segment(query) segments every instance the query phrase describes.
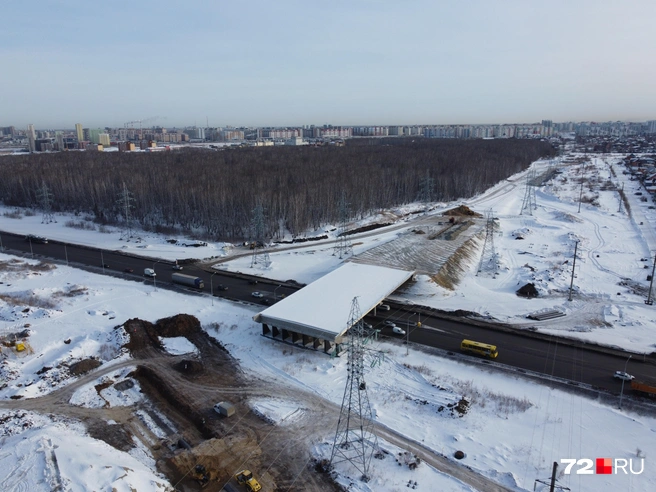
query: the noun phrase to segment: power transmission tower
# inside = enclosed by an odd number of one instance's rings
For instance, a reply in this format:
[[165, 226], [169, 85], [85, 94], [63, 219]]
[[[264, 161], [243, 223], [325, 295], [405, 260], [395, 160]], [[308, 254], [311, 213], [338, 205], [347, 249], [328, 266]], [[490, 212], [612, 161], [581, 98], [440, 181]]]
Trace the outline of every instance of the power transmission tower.
[[337, 232], [337, 240], [334, 249], [333, 256], [338, 255], [340, 259], [352, 253], [352, 244], [348, 234], [349, 205], [346, 201], [345, 193], [342, 194], [338, 203], [339, 225]]
[[44, 180], [41, 187], [37, 189], [37, 197], [41, 208], [43, 213], [42, 223], [51, 223], [56, 221], [52, 212], [52, 208], [53, 194], [49, 190]]
[[520, 214], [521, 215], [532, 215], [533, 211], [536, 207], [536, 201], [534, 181], [536, 176], [535, 175], [535, 170], [531, 170], [527, 175], [525, 193]]
[[124, 218], [125, 223], [125, 227], [122, 231], [120, 239], [130, 240], [133, 236], [132, 217], [132, 211], [134, 208], [134, 202], [135, 200], [133, 194], [128, 189], [124, 181], [122, 188], [117, 197], [117, 207]]
[[366, 482], [370, 480], [369, 469], [372, 457], [379, 453], [377, 437], [373, 431], [373, 418], [364, 377], [364, 371], [365, 345], [368, 339], [365, 333], [358, 301], [356, 296], [352, 302], [348, 325], [350, 327], [347, 345], [348, 358], [347, 365], [347, 379], [338, 423], [330, 461], [331, 466], [347, 461], [361, 473], [361, 479]]
[[492, 209], [489, 209], [486, 214], [487, 219], [486, 222], [486, 235], [480, 260], [478, 270], [476, 276], [478, 276], [482, 271], [491, 273], [495, 276], [498, 270], [498, 259], [496, 255], [494, 244], [494, 238], [495, 222]]
[[271, 261], [266, 247], [265, 230], [265, 213], [264, 208], [260, 202], [258, 202], [253, 210], [251, 229], [252, 238], [251, 247], [253, 250], [253, 254], [251, 264], [251, 268], [253, 268], [257, 265], [261, 264], [266, 268], [270, 267]]
[[430, 203], [433, 201], [434, 191], [434, 180], [430, 176], [430, 172], [427, 168], [425, 177], [420, 183], [419, 200], [425, 204], [425, 210], [427, 211]]

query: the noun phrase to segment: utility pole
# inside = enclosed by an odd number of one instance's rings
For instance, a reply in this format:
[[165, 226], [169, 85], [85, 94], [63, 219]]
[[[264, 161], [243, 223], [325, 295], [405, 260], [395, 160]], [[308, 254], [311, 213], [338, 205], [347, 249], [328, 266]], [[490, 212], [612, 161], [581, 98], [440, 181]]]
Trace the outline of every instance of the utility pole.
[[653, 284], [654, 274], [656, 270], [656, 255], [655, 255], [653, 264], [652, 269], [650, 284], [648, 295], [648, 299], [644, 303], [648, 305], [653, 305], [652, 294], [652, 290]]
[[572, 271], [571, 280], [569, 291], [568, 301], [572, 301], [572, 292], [574, 279], [575, 269], [575, 265], [577, 254], [578, 241], [576, 241], [575, 244], [575, 250], [574, 254]]
[[624, 183], [622, 183], [622, 185], [619, 200], [619, 204], [618, 213], [621, 213], [622, 211], [623, 195]]
[[534, 492], [536, 489], [536, 484], [540, 483], [544, 485], [549, 485], [549, 492], [554, 492], [556, 488], [560, 491], [570, 491], [571, 489], [565, 486], [557, 485], [556, 472], [557, 474], [558, 463], [553, 461], [552, 473], [551, 478], [548, 482], [546, 479], [536, 479], [534, 483]]
[[583, 189], [583, 178], [581, 178], [581, 183], [580, 192], [578, 209], [578, 213], [580, 213], [582, 197]]

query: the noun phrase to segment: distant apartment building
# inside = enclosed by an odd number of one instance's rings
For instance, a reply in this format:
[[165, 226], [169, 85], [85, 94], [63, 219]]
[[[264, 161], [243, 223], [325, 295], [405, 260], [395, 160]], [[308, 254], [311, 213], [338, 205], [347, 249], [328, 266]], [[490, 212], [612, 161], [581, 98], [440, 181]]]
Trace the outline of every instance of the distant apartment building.
[[109, 147], [111, 145], [110, 136], [108, 133], [101, 133], [98, 135], [99, 143], [105, 147]]
[[28, 144], [30, 153], [31, 152], [35, 152], [36, 150], [36, 134], [35, 129], [33, 124], [28, 124], [27, 129], [26, 135], [28, 139]]
[[290, 139], [285, 141], [285, 145], [294, 146], [296, 146], [307, 145], [307, 141], [304, 141], [302, 137], [294, 137]]
[[244, 140], [245, 136], [244, 131], [240, 130], [228, 129], [223, 129], [219, 134], [219, 141], [227, 141]]
[[187, 128], [183, 130], [184, 133], [188, 135], [190, 139], [197, 140], [205, 140], [205, 129], [203, 128], [194, 127], [190, 128]]
[[302, 129], [296, 128], [261, 128], [257, 130], [257, 139], [289, 139], [297, 137], [302, 137]]
[[65, 149], [64, 138], [63, 132], [59, 131], [58, 130], [55, 134], [55, 136], [56, 146], [57, 150], [61, 151]]
[[653, 134], [656, 133], [656, 120], [649, 120], [651, 121], [647, 121], [647, 133]]
[[118, 150], [121, 152], [135, 151], [135, 143], [126, 141], [122, 141], [118, 143]]
[[327, 127], [315, 128], [315, 138], [338, 139], [349, 138], [353, 136], [353, 132], [351, 128], [347, 127], [331, 127]]
[[80, 142], [84, 140], [84, 134], [82, 125], [78, 123], [79, 124], [75, 124], [75, 129], [77, 138], [79, 142]]
[[379, 137], [388, 136], [389, 131], [387, 126], [362, 126], [358, 127], [352, 127], [352, 136], [371, 137]]
[[15, 127], [13, 126], [9, 126], [7, 127], [1, 127], [0, 130], [3, 136], [9, 136], [13, 137], [16, 133]]
[[99, 129], [90, 129], [88, 130], [89, 136], [88, 140], [96, 144], [100, 144], [100, 135], [105, 132], [103, 130], [98, 128]]

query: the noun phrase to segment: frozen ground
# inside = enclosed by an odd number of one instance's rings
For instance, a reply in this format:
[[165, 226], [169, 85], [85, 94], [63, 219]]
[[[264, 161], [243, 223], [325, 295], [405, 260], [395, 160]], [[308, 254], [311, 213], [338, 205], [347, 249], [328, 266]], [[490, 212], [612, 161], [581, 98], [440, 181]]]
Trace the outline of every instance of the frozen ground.
[[[390, 342], [377, 342], [375, 347], [386, 354], [379, 364], [367, 370], [367, 388], [377, 422], [450, 458], [457, 449], [467, 454], [462, 463], [514, 490], [533, 490], [535, 478], [549, 478], [553, 460], [605, 457], [633, 459], [635, 469], [641, 456], [645, 457], [644, 473], [637, 475], [561, 475], [561, 484], [580, 491], [625, 490], [655, 490], [656, 419], [608, 407], [595, 401], [473, 365], [405, 348]], [[474, 261], [455, 292], [439, 288], [426, 277], [401, 296], [405, 299], [445, 309], [468, 309], [509, 322], [526, 323], [525, 314], [547, 308], [564, 309], [568, 316], [548, 323], [531, 323], [542, 330], [578, 337], [586, 337], [638, 351], [653, 350], [653, 308], [645, 305], [643, 297], [619, 282], [624, 278], [635, 279], [638, 287], [647, 287], [644, 260], [655, 246], [639, 224], [653, 220], [647, 205], [632, 197], [633, 219], [618, 211], [617, 191], [596, 189], [588, 192], [597, 205], [584, 203], [578, 213], [578, 165], [569, 165], [552, 181], [536, 190], [537, 208], [530, 214], [520, 214], [524, 192], [524, 177], [517, 176], [467, 203], [481, 213], [492, 207], [499, 220], [494, 242], [502, 263], [498, 275], [475, 275], [478, 265]], [[75, 381], [63, 365], [96, 355], [104, 364], [116, 364], [127, 359], [120, 349], [125, 335], [114, 327], [135, 316], [150, 321], [182, 312], [197, 316], [208, 331], [228, 348], [245, 370], [276, 381], [292, 382], [340, 405], [346, 376], [346, 360], [280, 345], [258, 336], [259, 330], [251, 319], [259, 308], [200, 297], [192, 297], [61, 266], [45, 267], [38, 263], [0, 254], [0, 321], [4, 333], [18, 333], [29, 323], [31, 352], [2, 351], [0, 398], [35, 398]], [[72, 490], [110, 489], [162, 490], [167, 481], [156, 474], [152, 460], [139, 446], [127, 455], [89, 437], [80, 424], [24, 412], [0, 410], [0, 477], [2, 490], [50, 490], [59, 483]], [[384, 461], [373, 460], [372, 482], [360, 483], [352, 470], [340, 466], [340, 481], [356, 491], [399, 491], [416, 482], [416, 490], [465, 491], [472, 489], [422, 463], [414, 472], [404, 465], [407, 457], [384, 440], [381, 445], [390, 453]], [[271, 267], [258, 272], [269, 277], [310, 282], [342, 263], [332, 255], [332, 245], [313, 245], [301, 250], [273, 253]], [[62, 223], [41, 225], [38, 216], [13, 219], [0, 216], [0, 229], [44, 235], [73, 241], [83, 231], [86, 244], [122, 244], [116, 235], [65, 228]], [[306, 411], [303, 402], [252, 397], [252, 409], [279, 425], [290, 425]], [[86, 386], [74, 393], [73, 403], [81, 406], [130, 404], [131, 392], [121, 395], [102, 390], [103, 401]], [[635, 188], [611, 156], [589, 164], [585, 173]], [[214, 257], [223, 247], [180, 248], [152, 236], [152, 248], [138, 248], [169, 259], [180, 258], [182, 250]], [[574, 239], [581, 241], [573, 302], [566, 301]], [[530, 300], [519, 299], [513, 292], [520, 284], [533, 281], [543, 296]], [[361, 251], [404, 232], [395, 230], [364, 239]], [[315, 453], [329, 456], [334, 430], [326, 429], [325, 439], [315, 445]], [[472, 404], [462, 417], [448, 408], [464, 395]], [[249, 257], [228, 262], [226, 268], [251, 272]], [[194, 350], [176, 340], [169, 350]], [[139, 246], [150, 245], [147, 235]]]

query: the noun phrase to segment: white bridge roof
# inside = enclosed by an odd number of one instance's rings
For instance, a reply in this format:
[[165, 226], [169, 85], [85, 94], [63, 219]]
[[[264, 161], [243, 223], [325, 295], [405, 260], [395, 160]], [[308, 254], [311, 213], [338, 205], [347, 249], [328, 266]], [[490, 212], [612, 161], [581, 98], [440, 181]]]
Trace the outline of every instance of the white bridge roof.
[[413, 276], [414, 272], [384, 267], [350, 262], [319, 279], [256, 315], [253, 319], [258, 322], [323, 339], [332, 340], [340, 336], [349, 328], [348, 323], [353, 298], [357, 296], [362, 317]]

